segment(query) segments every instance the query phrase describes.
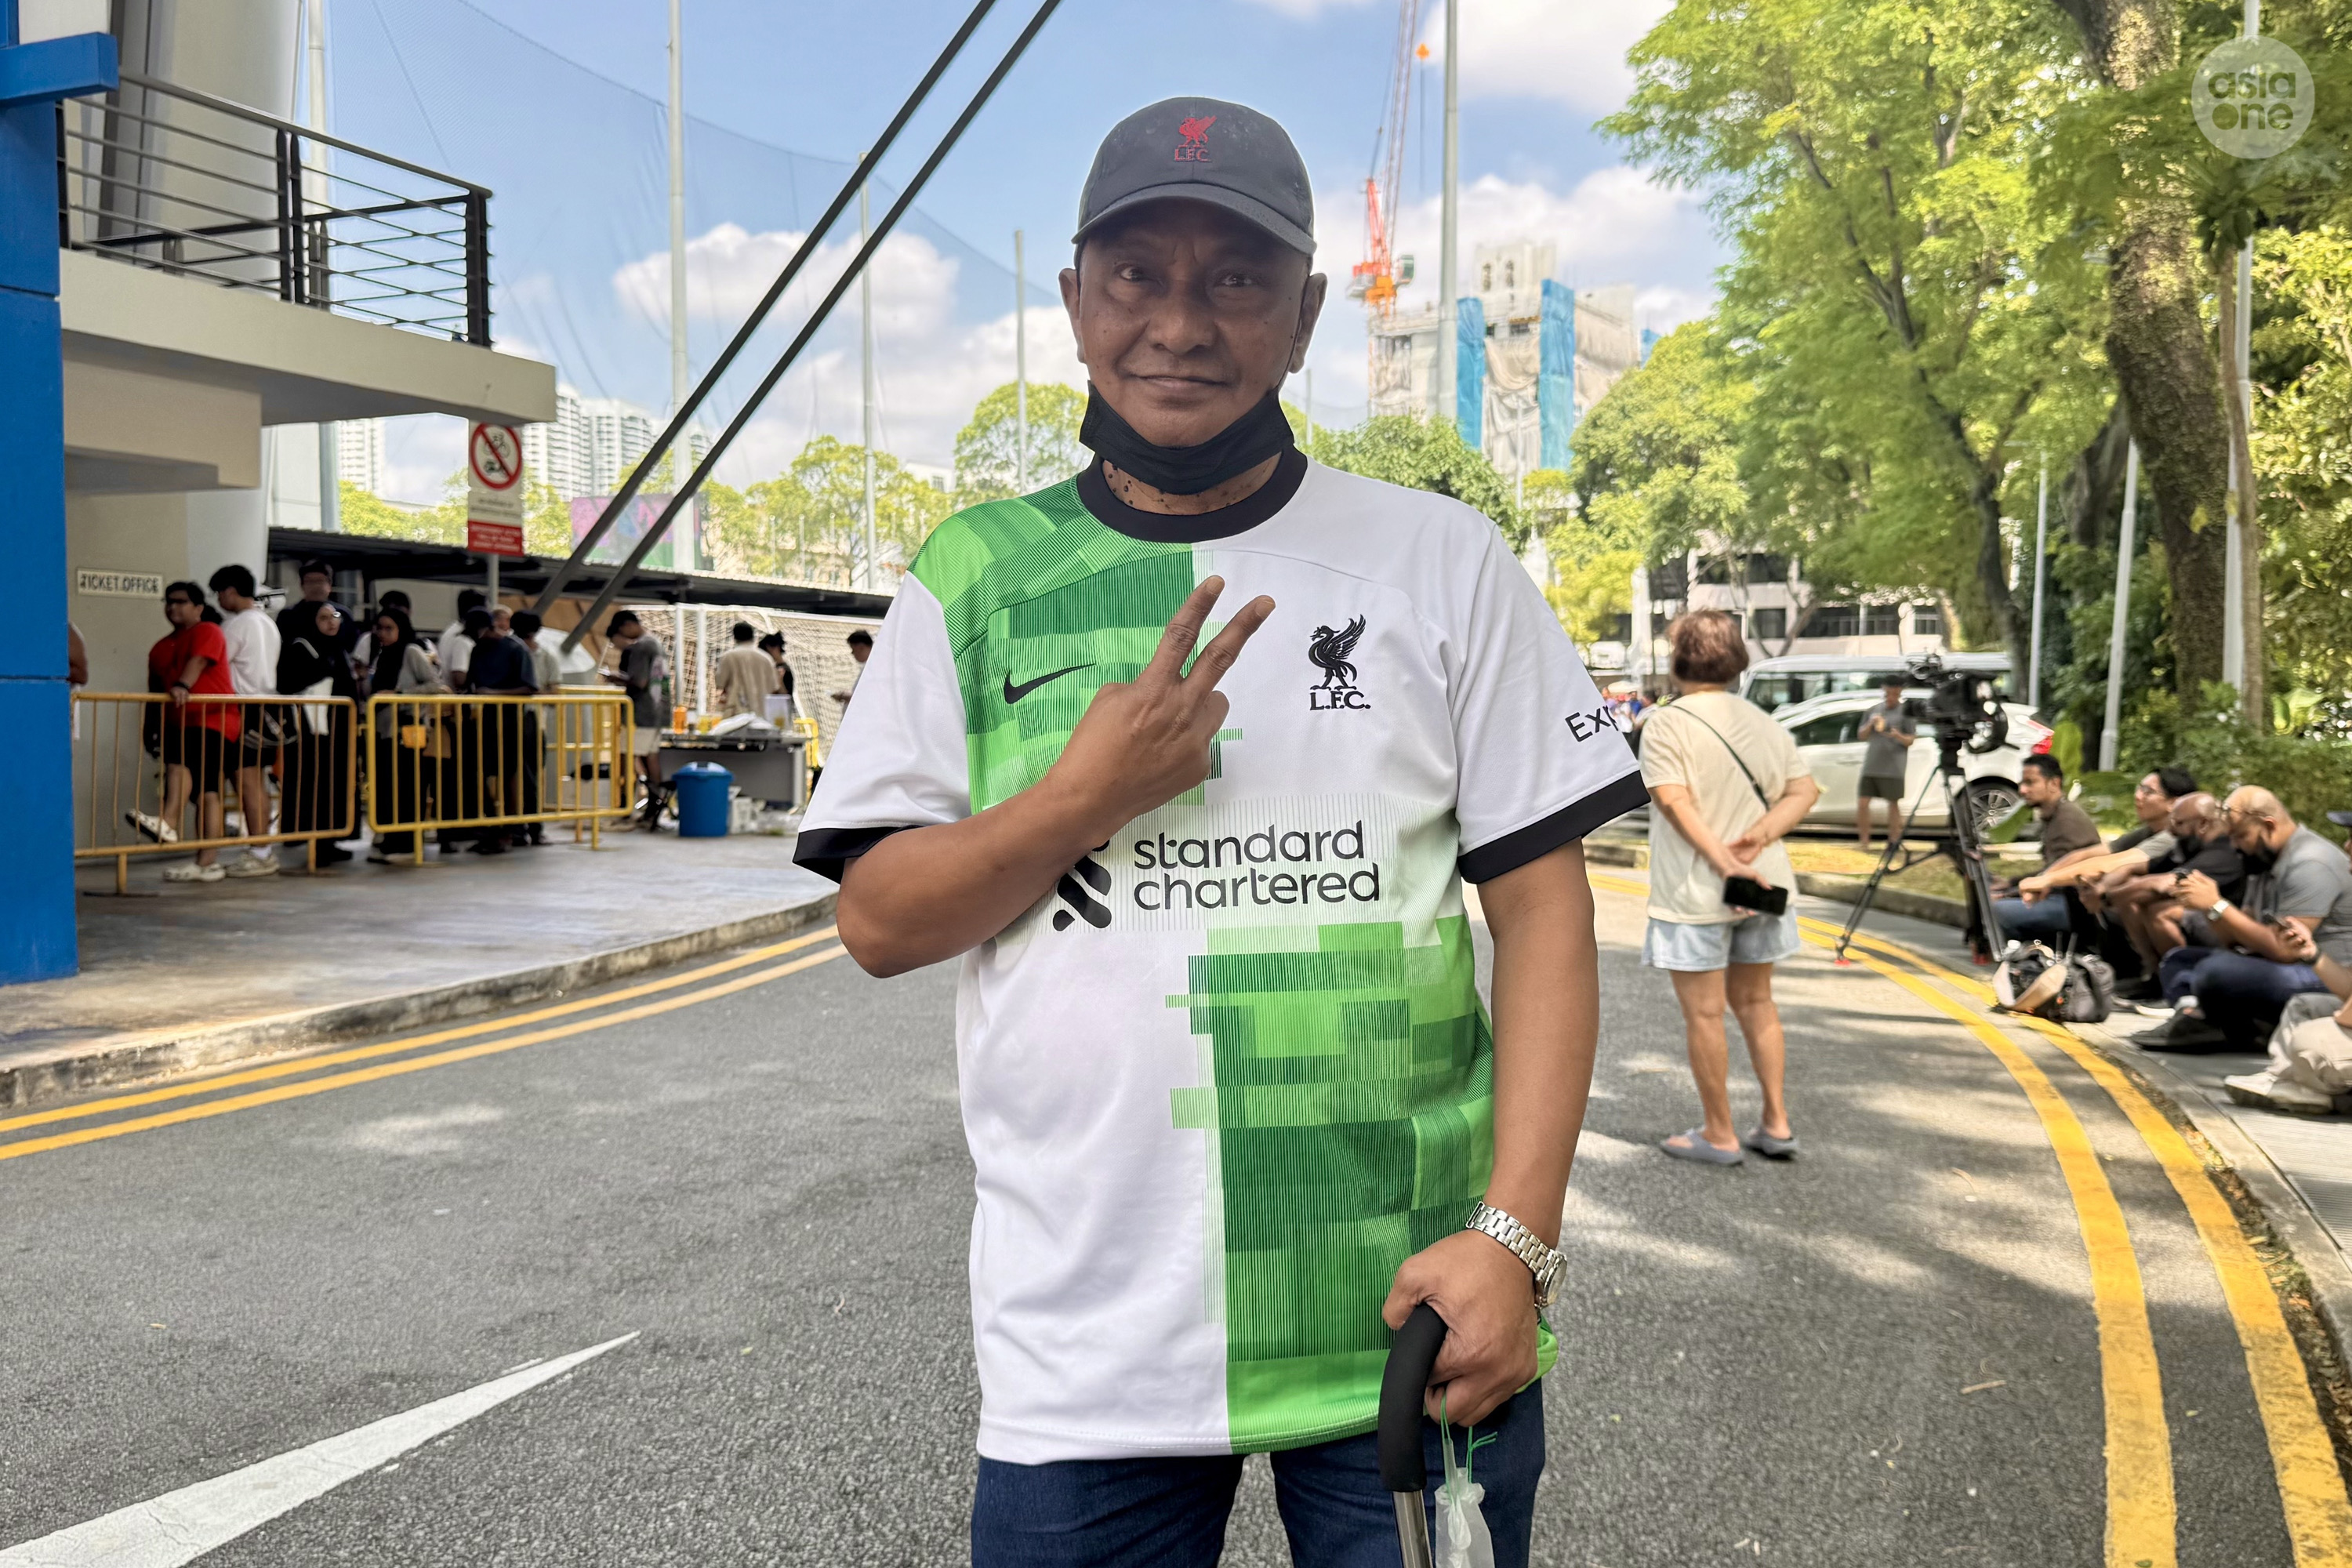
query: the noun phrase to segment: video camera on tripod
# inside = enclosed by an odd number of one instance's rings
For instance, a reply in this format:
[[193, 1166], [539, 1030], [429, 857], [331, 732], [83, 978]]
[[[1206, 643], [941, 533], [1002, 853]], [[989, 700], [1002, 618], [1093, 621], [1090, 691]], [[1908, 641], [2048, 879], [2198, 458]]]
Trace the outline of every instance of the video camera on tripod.
[[1930, 689], [1927, 698], [1905, 698], [1902, 710], [1917, 723], [1933, 726], [1941, 759], [1939, 770], [1948, 773], [1958, 767], [1961, 750], [1980, 755], [1993, 752], [2006, 743], [2010, 721], [1991, 678], [1981, 673], [1946, 669], [1939, 656], [1930, 653], [1908, 662], [1911, 680]]
[[[1969, 794], [1962, 753], [1987, 754], [2008, 742], [2009, 718], [1990, 676], [1976, 672], [1947, 669], [1938, 655], [1927, 654], [1908, 662], [1911, 681], [1928, 689], [1927, 698], [1904, 698], [1903, 712], [1936, 735], [1938, 763], [1905, 819], [1916, 821], [1927, 790], [1940, 788], [1946, 795], [1952, 837], [1948, 849], [1958, 862], [1971, 904], [1969, 939], [1980, 960], [1989, 960], [1999, 941], [1990, 881], [1986, 867], [1981, 829]], [[1890, 833], [1885, 852], [1856, 900], [1834, 953], [1840, 962], [1901, 848], [1899, 836]]]

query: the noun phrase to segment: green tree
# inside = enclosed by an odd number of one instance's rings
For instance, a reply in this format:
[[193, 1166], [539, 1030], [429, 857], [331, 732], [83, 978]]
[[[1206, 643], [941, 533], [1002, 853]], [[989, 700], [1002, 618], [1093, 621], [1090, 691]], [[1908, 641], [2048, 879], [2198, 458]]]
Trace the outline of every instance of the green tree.
[[2297, 233], [2269, 229], [2258, 239], [2254, 276], [2258, 294], [2270, 308], [2253, 337], [2259, 397], [2252, 443], [2266, 532], [2267, 624], [2277, 711], [2283, 729], [2352, 732], [2352, 448], [2345, 435], [2352, 426], [2352, 236], [2329, 225]]
[[465, 539], [467, 488], [463, 472], [452, 475], [444, 486], [444, 500], [436, 506], [414, 510], [395, 505], [348, 481], [340, 481], [339, 518], [341, 531], [352, 534], [462, 546]]
[[2027, 166], [2072, 85], [2073, 40], [2041, 0], [1936, 10], [1904, 0], [1768, 0], [1740, 8], [1682, 0], [1630, 53], [1639, 83], [1626, 109], [1603, 124], [1664, 176], [1704, 191], [1736, 248], [1717, 335], [1721, 352], [1755, 399], [1740, 427], [1738, 474], [1757, 514], [1804, 535], [1811, 573], [1973, 589], [1954, 596], [2022, 656], [2023, 621], [2011, 593], [2004, 497], [2018, 462], [2010, 442], [2034, 438], [2071, 450], [2087, 441], [2105, 410], [2070, 384], [2100, 384], [2101, 293], [2064, 217], [2036, 208]]
[[1309, 455], [1330, 467], [1404, 486], [1429, 490], [1464, 501], [1492, 519], [1516, 550], [1525, 547], [1528, 531], [1514, 503], [1511, 489], [1483, 453], [1465, 444], [1450, 421], [1423, 421], [1407, 416], [1380, 416], [1351, 430], [1318, 427]]
[[[850, 587], [862, 580], [865, 553], [865, 448], [827, 435], [810, 441], [785, 473], [739, 491], [715, 485], [706, 486], [706, 529], [715, 559], [725, 570], [752, 575]], [[880, 566], [901, 571], [930, 532], [954, 507], [948, 494], [910, 473], [896, 457], [875, 452], [876, 546]]]
[[[1017, 495], [1019, 431], [1016, 384], [1007, 383], [983, 396], [955, 441], [955, 505], [963, 507]], [[1060, 383], [1031, 383], [1027, 392], [1028, 453], [1027, 476], [1032, 490], [1061, 481], [1086, 466], [1087, 455], [1077, 439], [1087, 401], [1085, 393]]]

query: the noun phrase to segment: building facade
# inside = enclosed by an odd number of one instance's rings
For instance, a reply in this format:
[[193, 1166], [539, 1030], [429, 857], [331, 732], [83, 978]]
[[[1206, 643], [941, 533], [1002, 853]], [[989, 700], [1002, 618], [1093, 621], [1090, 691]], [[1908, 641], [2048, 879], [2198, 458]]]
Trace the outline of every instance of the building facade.
[[1370, 413], [1453, 417], [1466, 440], [1481, 448], [1506, 479], [1517, 479], [1539, 468], [1566, 469], [1575, 423], [1643, 357], [1645, 337], [1634, 325], [1633, 288], [1628, 284], [1575, 291], [1553, 278], [1557, 248], [1549, 244], [1523, 240], [1477, 247], [1468, 279], [1477, 291], [1463, 295], [1457, 305], [1456, 407], [1437, 408], [1439, 316], [1435, 308], [1370, 323]]
[[1632, 577], [1632, 614], [1622, 618], [1619, 647], [1596, 649], [1604, 655], [1622, 651], [1622, 657], [1597, 660], [1638, 683], [1646, 693], [1662, 694], [1670, 689], [1670, 661], [1664, 636], [1674, 618], [1690, 609], [1717, 609], [1736, 616], [1746, 638], [1751, 662], [1796, 655], [1832, 657], [1914, 657], [1948, 651], [1946, 609], [1940, 603], [1913, 595], [1875, 595], [1823, 602], [1804, 577], [1801, 562], [1778, 553], [1726, 549], [1718, 543], [1636, 569]]

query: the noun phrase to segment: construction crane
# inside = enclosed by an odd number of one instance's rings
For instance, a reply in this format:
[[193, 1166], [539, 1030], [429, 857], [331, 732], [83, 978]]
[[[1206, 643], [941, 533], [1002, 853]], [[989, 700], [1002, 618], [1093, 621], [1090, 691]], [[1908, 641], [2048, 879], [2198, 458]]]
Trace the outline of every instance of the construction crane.
[[1413, 68], [1429, 51], [1417, 42], [1423, 0], [1400, 0], [1397, 40], [1382, 121], [1375, 136], [1370, 171], [1366, 181], [1366, 258], [1353, 267], [1347, 294], [1361, 301], [1375, 317], [1384, 321], [1392, 314], [1399, 285], [1412, 281], [1412, 258], [1397, 258], [1393, 254], [1393, 226], [1400, 204], [1399, 192], [1411, 104]]

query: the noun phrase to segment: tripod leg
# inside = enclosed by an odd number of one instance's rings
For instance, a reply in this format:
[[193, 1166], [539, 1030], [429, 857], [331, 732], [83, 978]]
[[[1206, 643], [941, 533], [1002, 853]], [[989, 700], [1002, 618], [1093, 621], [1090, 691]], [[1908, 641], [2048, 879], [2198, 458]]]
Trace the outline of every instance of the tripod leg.
[[1956, 766], [1944, 778], [1948, 797], [1951, 804], [1951, 817], [1970, 910], [1967, 939], [1979, 963], [1989, 963], [1995, 957], [2000, 937], [1983, 843], [1967, 801], [1965, 777]]
[[[1845, 964], [1847, 950], [1901, 847], [1901, 837], [1894, 832], [1890, 824], [1890, 832], [1878, 863], [1857, 897], [1833, 952], [1833, 963]], [[1906, 823], [1915, 820], [1937, 775], [1931, 774], [1915, 796]], [[1857, 812], [1863, 810], [1863, 803], [1857, 798]]]

